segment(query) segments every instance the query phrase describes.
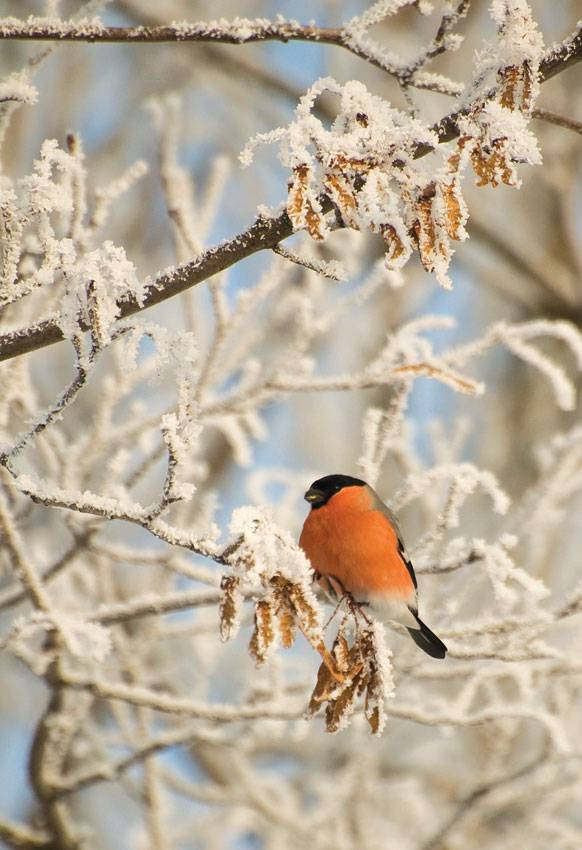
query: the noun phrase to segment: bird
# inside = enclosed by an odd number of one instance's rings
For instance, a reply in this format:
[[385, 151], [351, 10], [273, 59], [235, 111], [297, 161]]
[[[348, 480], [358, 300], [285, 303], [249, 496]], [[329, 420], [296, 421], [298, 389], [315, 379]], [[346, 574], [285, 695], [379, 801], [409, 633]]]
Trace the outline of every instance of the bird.
[[365, 480], [342, 474], [331, 474], [314, 481], [303, 496], [311, 507], [300, 536], [299, 545], [311, 563], [317, 581], [327, 595], [337, 598], [347, 596], [359, 606], [367, 607], [381, 621], [392, 620], [405, 626], [417, 646], [433, 658], [445, 658], [447, 647], [418, 616], [418, 589], [414, 568], [406, 551], [396, 517]]

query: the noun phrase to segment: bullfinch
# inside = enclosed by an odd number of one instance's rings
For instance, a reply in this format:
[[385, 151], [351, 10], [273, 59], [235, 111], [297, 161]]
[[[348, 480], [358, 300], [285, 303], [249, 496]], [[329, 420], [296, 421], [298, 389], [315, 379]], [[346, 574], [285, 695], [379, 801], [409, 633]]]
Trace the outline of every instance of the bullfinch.
[[303, 526], [299, 544], [311, 562], [320, 586], [329, 595], [336, 598], [348, 593], [358, 605], [369, 606], [378, 619], [395, 621], [405, 626], [415, 643], [426, 653], [435, 658], [444, 658], [448, 647], [418, 618], [417, 581], [412, 564], [406, 552], [395, 516], [365, 481], [346, 475], [336, 474], [317, 479], [309, 488], [303, 497], [312, 506]]

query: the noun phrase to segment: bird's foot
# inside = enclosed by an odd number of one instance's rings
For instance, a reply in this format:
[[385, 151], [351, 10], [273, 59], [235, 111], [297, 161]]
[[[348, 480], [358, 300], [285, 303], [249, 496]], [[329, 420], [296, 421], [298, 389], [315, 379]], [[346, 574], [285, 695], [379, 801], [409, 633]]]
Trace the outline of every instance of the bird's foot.
[[364, 610], [364, 607], [367, 603], [358, 602], [350, 592], [344, 591], [344, 597], [346, 600], [347, 607], [354, 618], [357, 628], [359, 624], [358, 618], [361, 617], [369, 627], [373, 622]]

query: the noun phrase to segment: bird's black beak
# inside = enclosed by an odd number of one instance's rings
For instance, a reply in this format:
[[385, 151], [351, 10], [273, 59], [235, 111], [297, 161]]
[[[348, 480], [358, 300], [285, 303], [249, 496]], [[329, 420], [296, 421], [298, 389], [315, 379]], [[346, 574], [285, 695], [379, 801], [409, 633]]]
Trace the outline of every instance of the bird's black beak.
[[312, 487], [308, 489], [304, 495], [304, 499], [308, 502], [314, 507], [323, 504], [325, 500], [324, 494], [319, 490]]

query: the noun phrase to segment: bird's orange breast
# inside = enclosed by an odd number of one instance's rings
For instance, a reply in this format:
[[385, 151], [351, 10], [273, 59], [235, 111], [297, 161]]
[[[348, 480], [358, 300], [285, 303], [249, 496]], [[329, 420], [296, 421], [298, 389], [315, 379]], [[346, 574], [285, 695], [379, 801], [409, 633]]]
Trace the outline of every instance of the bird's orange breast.
[[305, 522], [299, 543], [316, 571], [323, 575], [336, 577], [346, 590], [350, 591], [356, 599], [364, 599], [373, 594], [389, 594], [407, 599], [413, 597], [415, 592], [413, 582], [399, 551], [397, 535], [388, 518], [380, 511], [374, 508], [370, 492], [365, 488], [356, 486], [342, 489], [320, 508], [312, 509]]

